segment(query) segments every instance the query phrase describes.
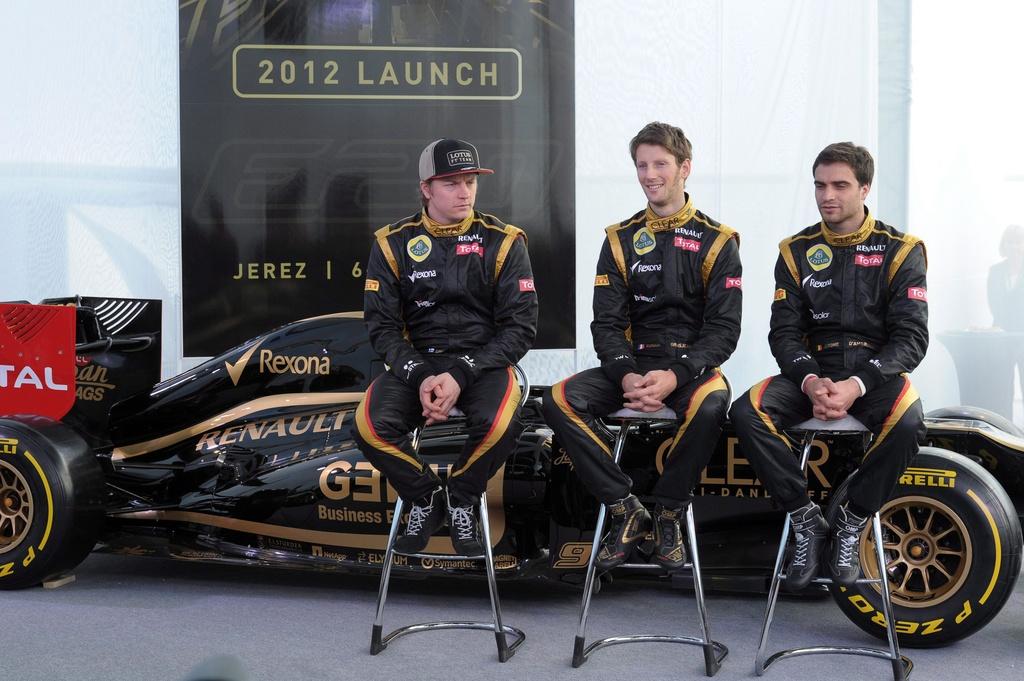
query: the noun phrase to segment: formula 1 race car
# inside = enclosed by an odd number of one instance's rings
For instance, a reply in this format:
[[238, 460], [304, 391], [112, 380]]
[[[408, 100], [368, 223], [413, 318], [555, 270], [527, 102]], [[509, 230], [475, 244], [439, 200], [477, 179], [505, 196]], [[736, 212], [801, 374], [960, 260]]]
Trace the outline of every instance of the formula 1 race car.
[[[371, 379], [386, 368], [371, 350], [360, 313], [333, 314], [294, 322], [259, 336], [171, 379], [159, 382], [160, 302], [143, 300], [74, 298], [0, 307], [0, 397], [18, 396], [17, 409], [0, 400], [0, 589], [28, 587], [71, 571], [91, 550], [187, 560], [356, 572], [379, 571], [395, 502], [395, 492], [361, 455], [352, 438], [354, 410]], [[1020, 571], [1022, 539], [1018, 509], [1024, 508], [1024, 433], [992, 412], [957, 406], [928, 413], [927, 441], [882, 511], [887, 570], [902, 645], [939, 646], [971, 635], [994, 617], [1011, 594]], [[541, 389], [533, 388], [521, 414], [524, 425], [516, 451], [489, 484], [490, 520], [498, 578], [543, 579], [580, 584], [589, 556], [598, 503], [584, 491], [540, 411]], [[765, 592], [784, 517], [757, 481], [728, 424], [694, 494], [706, 589]], [[808, 473], [812, 498], [834, 506], [845, 498], [847, 478], [864, 450], [861, 434], [815, 440]], [[673, 433], [665, 428], [643, 426], [629, 439], [621, 462], [641, 497], [652, 488]], [[852, 621], [876, 637], [886, 636], [876, 585], [833, 588], [832, 596]], [[420, 453], [443, 476], [457, 455], [464, 433], [459, 418], [426, 429]], [[438, 558], [396, 557], [395, 574], [483, 576], [482, 564]], [[66, 412], [41, 416], [32, 399], [49, 391], [67, 402]], [[44, 327], [53, 310], [63, 310], [68, 323], [52, 334]], [[866, 532], [860, 547], [866, 575], [876, 576]], [[691, 587], [691, 575], [683, 572], [652, 577]], [[440, 534], [431, 540], [429, 552], [451, 551], [450, 539]], [[652, 579], [649, 569], [638, 576], [621, 567], [615, 576]], [[73, 359], [70, 378], [63, 378], [56, 367]]]

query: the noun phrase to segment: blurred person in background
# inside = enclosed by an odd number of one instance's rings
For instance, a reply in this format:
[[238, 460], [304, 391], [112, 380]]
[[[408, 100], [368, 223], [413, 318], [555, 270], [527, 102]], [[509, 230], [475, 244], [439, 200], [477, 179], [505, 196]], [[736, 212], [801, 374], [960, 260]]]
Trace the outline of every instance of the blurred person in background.
[[[994, 327], [1007, 332], [1024, 333], [1024, 227], [1017, 225], [1008, 225], [1004, 231], [1000, 240], [999, 253], [1003, 260], [993, 265], [989, 270], [987, 290], [989, 307], [992, 314]], [[1015, 344], [1009, 369], [1012, 376], [1015, 364], [1022, 390], [1024, 390], [1024, 344]], [[1013, 414], [1004, 414], [1009, 417]]]

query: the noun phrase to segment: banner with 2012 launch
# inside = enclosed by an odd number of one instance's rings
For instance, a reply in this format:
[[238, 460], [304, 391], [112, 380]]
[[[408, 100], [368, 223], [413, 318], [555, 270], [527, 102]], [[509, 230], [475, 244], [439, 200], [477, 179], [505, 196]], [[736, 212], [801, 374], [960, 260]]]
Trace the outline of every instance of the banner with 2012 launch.
[[274, 326], [303, 317], [362, 308], [364, 268], [374, 230], [419, 210], [417, 160], [425, 144], [444, 136], [473, 141], [493, 175], [482, 178], [476, 206], [526, 230], [542, 309], [537, 348], [574, 348], [574, 168], [573, 3], [498, 0], [184, 0], [179, 4], [181, 123], [183, 321], [185, 356], [209, 356]]

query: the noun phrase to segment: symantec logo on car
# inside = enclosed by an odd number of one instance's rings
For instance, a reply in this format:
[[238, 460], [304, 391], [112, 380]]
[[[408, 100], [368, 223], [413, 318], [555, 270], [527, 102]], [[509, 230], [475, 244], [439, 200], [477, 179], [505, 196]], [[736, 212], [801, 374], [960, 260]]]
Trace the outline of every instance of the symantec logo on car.
[[70, 306], [50, 306], [19, 304], [0, 304], [0, 414], [37, 414], [59, 420], [71, 409], [75, 401], [75, 374], [76, 366], [75, 343], [75, 308]]

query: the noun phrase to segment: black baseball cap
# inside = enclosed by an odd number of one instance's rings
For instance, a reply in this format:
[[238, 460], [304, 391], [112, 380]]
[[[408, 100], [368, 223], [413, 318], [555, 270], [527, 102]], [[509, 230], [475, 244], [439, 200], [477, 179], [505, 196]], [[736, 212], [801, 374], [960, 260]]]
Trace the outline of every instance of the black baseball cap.
[[487, 174], [493, 174], [493, 170], [481, 167], [477, 150], [474, 145], [463, 140], [443, 138], [428, 144], [421, 154], [419, 162], [419, 172], [420, 180], [425, 182], [436, 178], [466, 173]]

